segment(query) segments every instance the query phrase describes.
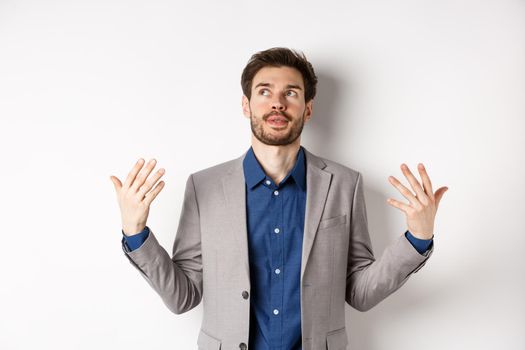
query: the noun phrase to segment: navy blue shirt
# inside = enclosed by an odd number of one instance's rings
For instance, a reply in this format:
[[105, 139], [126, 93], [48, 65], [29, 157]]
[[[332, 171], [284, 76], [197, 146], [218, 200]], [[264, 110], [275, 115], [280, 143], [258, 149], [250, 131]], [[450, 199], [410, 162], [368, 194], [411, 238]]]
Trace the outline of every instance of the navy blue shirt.
[[250, 148], [243, 162], [246, 185], [247, 220], [251, 292], [250, 348], [257, 350], [270, 349], [274, 350], [301, 349], [300, 274], [306, 199], [306, 168], [304, 152], [302, 146], [297, 154], [293, 168], [279, 184], [275, 184], [271, 178], [267, 176]]
[[[265, 173], [250, 147], [243, 161], [243, 167], [246, 186], [246, 197], [249, 259], [251, 284], [249, 348], [256, 350], [288, 350], [301, 349], [300, 275], [306, 199], [306, 161], [303, 147], [301, 146], [292, 169], [280, 183], [276, 184]], [[122, 238], [122, 242], [131, 250], [138, 249], [150, 234], [147, 226], [140, 233]], [[407, 230], [404, 234], [419, 253], [425, 252], [433, 241], [414, 238]]]

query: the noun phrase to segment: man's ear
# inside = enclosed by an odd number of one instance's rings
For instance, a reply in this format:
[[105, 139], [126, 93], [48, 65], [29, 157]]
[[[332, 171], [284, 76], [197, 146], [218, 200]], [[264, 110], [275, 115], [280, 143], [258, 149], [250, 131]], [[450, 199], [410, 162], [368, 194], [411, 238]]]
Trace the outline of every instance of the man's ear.
[[243, 113], [245, 117], [250, 118], [250, 113], [251, 115], [249, 104], [249, 100], [244, 94], [242, 97], [242, 105]]
[[307, 104], [306, 102], [305, 111], [305, 124], [309, 119], [310, 121], [313, 111], [313, 99], [311, 99]]

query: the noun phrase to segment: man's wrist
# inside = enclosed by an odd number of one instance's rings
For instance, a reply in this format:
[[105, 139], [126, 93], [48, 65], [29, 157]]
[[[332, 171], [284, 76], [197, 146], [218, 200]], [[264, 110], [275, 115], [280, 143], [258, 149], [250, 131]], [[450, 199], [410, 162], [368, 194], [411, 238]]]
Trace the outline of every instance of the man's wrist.
[[408, 232], [414, 237], [417, 239], [422, 240], [432, 240], [434, 236], [434, 234], [432, 233], [428, 234], [416, 233], [418, 232], [413, 232], [407, 229], [407, 233]]
[[146, 225], [141, 225], [143, 226], [136, 226], [131, 228], [127, 227], [128, 228], [122, 228], [122, 233], [127, 237], [133, 236], [139, 234], [145, 230], [146, 229]]

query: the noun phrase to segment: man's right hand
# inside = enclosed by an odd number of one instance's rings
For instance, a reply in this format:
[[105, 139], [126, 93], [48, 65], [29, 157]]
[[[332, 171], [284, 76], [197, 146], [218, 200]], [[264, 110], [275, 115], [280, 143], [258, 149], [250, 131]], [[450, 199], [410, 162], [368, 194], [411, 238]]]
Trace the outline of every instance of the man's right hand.
[[161, 180], [151, 191], [151, 189], [165, 172], [164, 168], [160, 168], [150, 179], [147, 179], [154, 168], [156, 163], [155, 159], [150, 160], [143, 170], [144, 159], [140, 158], [132, 169], [128, 175], [124, 184], [116, 177], [111, 175], [110, 178], [114, 185], [121, 213], [122, 225], [122, 230], [126, 236], [134, 235], [142, 231], [146, 225], [150, 205], [163, 188], [165, 183]]

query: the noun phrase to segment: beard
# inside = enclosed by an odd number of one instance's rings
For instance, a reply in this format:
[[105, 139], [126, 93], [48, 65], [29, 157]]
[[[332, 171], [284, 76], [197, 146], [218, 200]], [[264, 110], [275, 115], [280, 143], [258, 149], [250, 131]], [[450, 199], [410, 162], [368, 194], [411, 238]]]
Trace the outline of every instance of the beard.
[[[292, 119], [288, 114], [283, 112], [277, 113], [273, 111], [265, 115], [261, 118], [253, 115], [250, 109], [250, 122], [253, 135], [261, 142], [267, 145], [280, 146], [292, 144], [301, 134], [304, 126], [304, 119], [306, 108], [302, 116], [295, 120]], [[286, 126], [287, 129], [276, 130], [272, 129], [268, 131], [265, 128], [266, 120], [271, 116], [276, 115], [277, 114], [289, 120]]]

